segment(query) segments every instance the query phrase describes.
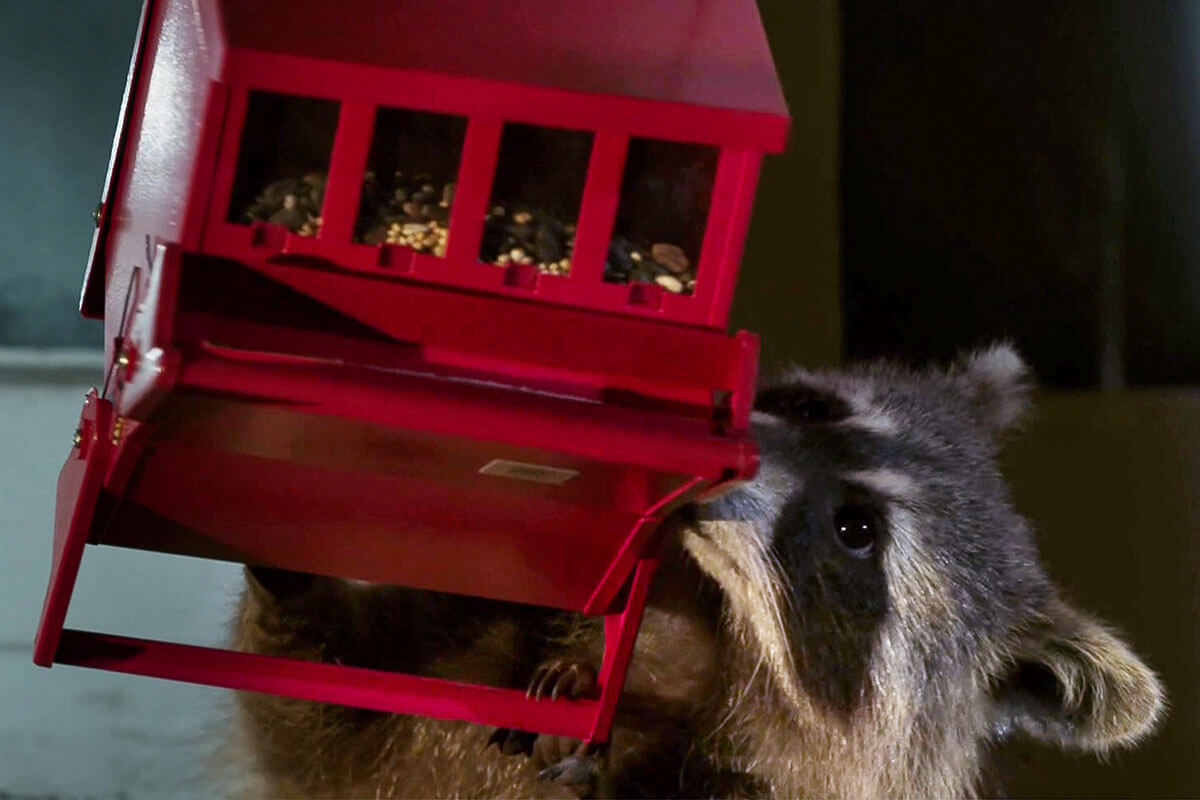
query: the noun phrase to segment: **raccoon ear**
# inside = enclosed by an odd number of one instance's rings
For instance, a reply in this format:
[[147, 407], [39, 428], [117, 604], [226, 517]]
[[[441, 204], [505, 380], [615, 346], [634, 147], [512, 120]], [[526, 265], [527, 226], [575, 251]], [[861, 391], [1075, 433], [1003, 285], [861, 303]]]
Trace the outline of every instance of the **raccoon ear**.
[[1000, 342], [980, 350], [961, 355], [951, 366], [950, 373], [974, 407], [982, 423], [995, 433], [1009, 429], [1028, 409], [1032, 383], [1030, 369], [1010, 343]]
[[1102, 624], [1055, 599], [1048, 613], [1048, 624], [1020, 646], [1014, 666], [994, 689], [994, 731], [1000, 739], [1017, 730], [1043, 741], [1065, 747], [1102, 752], [1114, 747], [1131, 745], [1151, 732], [1166, 709], [1165, 692], [1157, 676], [1118, 638]]

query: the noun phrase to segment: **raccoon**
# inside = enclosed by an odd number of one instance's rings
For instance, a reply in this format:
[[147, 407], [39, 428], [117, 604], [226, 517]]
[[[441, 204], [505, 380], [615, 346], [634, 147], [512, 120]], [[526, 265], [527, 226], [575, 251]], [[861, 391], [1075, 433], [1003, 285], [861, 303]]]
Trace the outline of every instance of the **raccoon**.
[[[999, 438], [1020, 420], [1029, 402], [1029, 371], [1011, 346], [997, 345], [961, 358], [948, 369], [916, 371], [884, 362], [828, 371], [795, 370], [762, 385], [753, 423], [763, 463], [755, 480], [706, 505], [687, 508], [670, 521], [671, 544], [646, 612], [610, 743], [602, 752], [558, 738], [377, 714], [249, 695], [241, 703], [249, 743], [275, 795], [549, 796], [557, 792], [627, 796], [969, 796], [981, 791], [989, 745], [1016, 734], [1097, 753], [1134, 743], [1151, 731], [1166, 707], [1160, 681], [1112, 631], [1066, 602], [1040, 565], [1031, 528], [1014, 510], [995, 462]], [[334, 659], [345, 652], [372, 666], [420, 661], [430, 672], [523, 685], [539, 695], [588, 691], [603, 641], [599, 625], [511, 608], [487, 612], [462, 599], [419, 597], [397, 589], [357, 587], [321, 579], [274, 576], [267, 587], [252, 579], [238, 623], [237, 638], [245, 649]], [[436, 630], [416, 634], [417, 619], [438, 621]], [[447, 640], [448, 619], [471, 621]]]
[[746, 772], [766, 794], [777, 796], [968, 796], [980, 790], [989, 744], [1019, 732], [1058, 746], [1101, 752], [1138, 741], [1152, 729], [1164, 711], [1164, 691], [1155, 676], [1110, 629], [1067, 603], [1040, 565], [1031, 528], [1015, 511], [995, 461], [1000, 436], [1019, 421], [1029, 405], [1030, 371], [1010, 345], [1001, 344], [961, 357], [947, 370], [912, 371], [895, 365], [875, 364], [830, 372], [793, 371], [765, 384], [756, 398], [755, 428], [764, 466], [754, 482], [700, 510], [696, 524], [683, 531], [683, 548], [723, 595], [718, 653], [723, 660], [720, 712], [705, 728], [696, 748], [726, 772]]

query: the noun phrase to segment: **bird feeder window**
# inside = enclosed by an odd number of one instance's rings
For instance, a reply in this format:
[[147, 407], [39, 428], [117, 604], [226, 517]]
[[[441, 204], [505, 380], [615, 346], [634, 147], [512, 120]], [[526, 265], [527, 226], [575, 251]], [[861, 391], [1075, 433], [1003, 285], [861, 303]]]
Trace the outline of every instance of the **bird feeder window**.
[[691, 295], [694, 291], [697, 265], [707, 224], [719, 152], [717, 147], [635, 138], [629, 141], [617, 215], [604, 272], [604, 280], [613, 283], [654, 283], [671, 293]]
[[540, 272], [555, 275], [569, 275], [577, 224], [593, 141], [592, 133], [508, 123], [503, 130], [480, 253], [481, 262], [500, 265], [528, 265]]
[[300, 235], [315, 236], [320, 229], [325, 187], [338, 120], [339, 104], [335, 101], [293, 96], [254, 90], [250, 95], [239, 151], [235, 180], [228, 215], [229, 222], [248, 224], [258, 221], [279, 224]]
[[373, 245], [386, 244], [406, 246], [416, 251], [444, 257], [448, 238], [449, 217], [453, 202], [467, 124], [466, 117], [429, 113], [396, 108], [379, 108], [362, 187], [362, 197], [355, 232], [355, 241]]

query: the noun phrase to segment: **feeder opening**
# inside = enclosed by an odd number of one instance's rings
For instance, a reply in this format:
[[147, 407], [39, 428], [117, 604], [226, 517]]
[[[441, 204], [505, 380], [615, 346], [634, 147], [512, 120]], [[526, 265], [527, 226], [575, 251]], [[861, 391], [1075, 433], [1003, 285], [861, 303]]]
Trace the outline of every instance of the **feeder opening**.
[[697, 265], [707, 224], [719, 152], [717, 147], [634, 138], [629, 143], [617, 214], [604, 272], [604, 281], [616, 283], [653, 283], [674, 294], [692, 294], [695, 286]]
[[339, 112], [339, 102], [261, 91], [251, 91], [239, 151], [234, 185], [227, 218], [229, 222], [244, 224], [261, 221], [284, 225], [293, 233], [314, 237], [320, 229], [323, 199]]
[[355, 233], [355, 241], [373, 245], [386, 244], [401, 245], [440, 257], [445, 255], [449, 223], [467, 125], [465, 117], [393, 108], [382, 108], [378, 111], [362, 189], [362, 198]]
[[534, 266], [540, 272], [555, 275], [569, 275], [579, 211], [588, 170], [593, 137], [592, 133], [509, 123], [504, 125], [480, 253], [481, 262], [500, 265], [523, 264]]

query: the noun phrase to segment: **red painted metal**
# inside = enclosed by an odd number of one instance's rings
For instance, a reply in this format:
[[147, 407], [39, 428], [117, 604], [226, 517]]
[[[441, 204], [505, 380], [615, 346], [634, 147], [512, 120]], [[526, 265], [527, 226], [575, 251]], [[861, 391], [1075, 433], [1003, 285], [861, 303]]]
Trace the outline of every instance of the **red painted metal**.
[[93, 520], [93, 516], [112, 450], [110, 439], [113, 407], [93, 390], [87, 395], [76, 433], [76, 442], [58, 478], [54, 538], [50, 579], [34, 646], [34, 663], [48, 667], [54, 661], [70, 598]]
[[571, 279], [581, 285], [600, 286], [610, 238], [616, 215], [628, 141], [626, 137], [607, 132], [600, 132], [595, 136], [588, 171], [589, 178], [581, 203], [580, 218], [589, 222], [580, 228], [572, 256]]
[[349, 101], [342, 104], [337, 136], [333, 144], [331, 163], [322, 211], [323, 224], [317, 238], [338, 241], [350, 241], [358, 211], [359, 187], [366, 167], [370, 140], [375, 118], [375, 107], [368, 103]]
[[112, 149], [95, 221], [96, 228], [91, 245], [80, 298], [80, 312], [86, 318], [103, 319], [104, 313], [107, 244], [113, 215], [112, 211], [119, 178], [123, 170], [136, 91], [144, 79], [144, 73], [149, 59], [142, 58], [149, 32], [149, 21], [154, 4], [148, 0], [143, 6], [134, 40], [135, 44], [128, 71]]
[[399, 713], [418, 714], [450, 719], [468, 719], [493, 726], [532, 729], [551, 734], [583, 739], [589, 737], [600, 702], [594, 699], [541, 702], [526, 698], [523, 691], [453, 683], [449, 681], [329, 664], [308, 662], [180, 644], [65, 629], [57, 654], [58, 663], [279, 695]]
[[625, 609], [619, 613], [605, 615], [605, 651], [602, 665], [597, 681], [600, 691], [600, 703], [591, 729], [583, 739], [590, 741], [607, 741], [620, 692], [623, 686], [636, 641], [636, 634], [648, 595], [651, 581], [659, 563], [653, 559], [643, 559], [638, 564], [631, 582]]
[[510, 85], [553, 88], [579, 94], [598, 94], [707, 107], [738, 109], [785, 117], [787, 112], [755, 4], [738, 0], [657, 0], [647, 3], [600, 0], [525, 0], [518, 6], [499, 6], [487, 0], [364, 0], [332, 6], [320, 0], [221, 0], [218, 5], [224, 37], [233, 52], [254, 52], [401, 70], [414, 70], [500, 82]]
[[[459, 185], [450, 221], [449, 235], [445, 264], [466, 264], [468, 269], [479, 270], [476, 262], [482, 238], [482, 223], [490, 195], [492, 170], [498, 155], [502, 124], [498, 119], [475, 117], [470, 121], [465, 140], [459, 175]], [[440, 263], [424, 257], [422, 265], [430, 275], [437, 275], [443, 269]], [[367, 254], [363, 265], [378, 264], [378, 259], [371, 260], [371, 254]]]
[[[35, 650], [37, 664], [66, 663], [601, 740], [611, 724], [661, 542], [658, 522], [680, 505], [754, 475], [758, 458], [747, 429], [759, 350], [756, 336], [724, 334], [762, 155], [782, 149], [788, 120], [756, 9], [750, 0], [671, 0], [638, 2], [531, 0], [512, 7], [476, 0], [146, 0], [82, 300], [84, 314], [103, 316], [111, 392], [86, 400], [77, 445], [60, 475], [51, 579]], [[599, 700], [537, 703], [503, 690], [62, 629], [84, 542], [174, 552], [547, 606], [606, 617]], [[655, 285], [603, 281], [632, 138], [710, 145], [719, 151], [692, 294], [672, 294]], [[479, 263], [480, 248], [503, 131], [510, 122], [584, 132], [592, 139], [568, 275]], [[466, 118], [445, 256], [355, 242], [359, 199], [380, 111], [390, 107]], [[251, 94], [264, 91], [337, 102], [319, 235], [306, 237], [269, 223], [242, 224], [231, 211]]]

